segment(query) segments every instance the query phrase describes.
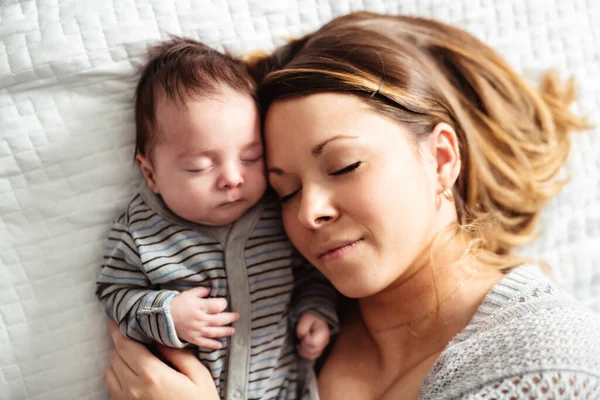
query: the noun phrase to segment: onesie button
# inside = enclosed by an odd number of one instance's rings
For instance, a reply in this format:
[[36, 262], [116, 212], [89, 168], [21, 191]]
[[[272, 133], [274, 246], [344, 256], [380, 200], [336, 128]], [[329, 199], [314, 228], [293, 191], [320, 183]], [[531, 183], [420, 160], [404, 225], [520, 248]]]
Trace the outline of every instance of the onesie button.
[[236, 390], [233, 394], [233, 398], [236, 399], [240, 399], [242, 398], [242, 394], [240, 390]]
[[244, 338], [242, 337], [240, 337], [236, 339], [236, 344], [239, 346], [245, 346], [246, 342]]

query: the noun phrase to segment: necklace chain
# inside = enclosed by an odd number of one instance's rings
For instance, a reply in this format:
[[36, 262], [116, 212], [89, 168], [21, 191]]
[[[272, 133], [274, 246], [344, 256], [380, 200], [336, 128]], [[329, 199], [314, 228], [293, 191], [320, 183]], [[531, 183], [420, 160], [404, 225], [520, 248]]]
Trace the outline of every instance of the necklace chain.
[[391, 328], [411, 327], [425, 320], [432, 315], [437, 312], [454, 297], [454, 296], [465, 284], [469, 279], [473, 277], [476, 273], [471, 273], [469, 276], [459, 283], [456, 287], [438, 306], [417, 318], [413, 320], [395, 325]]

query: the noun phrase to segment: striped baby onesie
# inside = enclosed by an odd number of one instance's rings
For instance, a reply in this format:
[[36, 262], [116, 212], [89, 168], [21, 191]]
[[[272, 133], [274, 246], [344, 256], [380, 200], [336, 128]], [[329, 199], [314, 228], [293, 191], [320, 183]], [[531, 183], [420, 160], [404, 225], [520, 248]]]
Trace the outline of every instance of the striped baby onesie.
[[179, 292], [198, 286], [211, 287], [210, 297], [228, 298], [229, 310], [239, 312], [241, 318], [235, 323], [236, 333], [233, 338], [223, 339], [223, 348], [218, 350], [195, 348], [199, 358], [210, 370], [222, 399], [300, 399], [300, 386], [305, 377], [305, 365], [296, 353], [295, 325], [299, 316], [308, 311], [316, 313], [327, 320], [333, 332], [337, 331], [336, 292], [325, 278], [299, 255], [289, 241], [283, 229], [279, 204], [273, 196], [267, 195], [229, 227], [210, 227], [183, 220], [170, 211], [159, 196], [144, 185], [113, 225], [105, 248], [103, 265], [97, 283], [97, 294], [108, 316], [118, 322], [121, 330], [127, 337], [146, 343], [157, 341], [169, 346], [182, 347], [186, 345], [177, 336], [170, 313], [170, 300]]

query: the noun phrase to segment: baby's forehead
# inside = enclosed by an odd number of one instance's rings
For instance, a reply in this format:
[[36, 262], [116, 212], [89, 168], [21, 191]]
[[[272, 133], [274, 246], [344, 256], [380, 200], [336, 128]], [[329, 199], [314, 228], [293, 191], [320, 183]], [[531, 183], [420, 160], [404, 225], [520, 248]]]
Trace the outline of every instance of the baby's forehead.
[[179, 144], [183, 146], [206, 149], [224, 149], [237, 150], [258, 145], [262, 146], [262, 136], [260, 130], [260, 116], [252, 100], [248, 100], [251, 104], [242, 104], [229, 101], [228, 95], [217, 98], [191, 98], [181, 102], [177, 102], [170, 99], [163, 99], [156, 111], [155, 130], [157, 144]]
[[190, 106], [191, 104], [195, 104], [211, 96], [211, 93], [199, 94], [185, 91], [185, 88], [181, 88], [181, 93], [175, 96], [168, 94], [163, 90], [159, 89], [155, 95], [155, 114], [157, 118], [166, 114], [174, 113], [185, 113], [189, 112]]

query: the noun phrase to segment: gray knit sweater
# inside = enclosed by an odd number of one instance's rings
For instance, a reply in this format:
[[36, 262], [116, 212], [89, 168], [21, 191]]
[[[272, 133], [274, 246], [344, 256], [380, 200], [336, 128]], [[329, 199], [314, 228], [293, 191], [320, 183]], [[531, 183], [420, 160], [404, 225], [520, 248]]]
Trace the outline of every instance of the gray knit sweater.
[[522, 266], [510, 272], [491, 289], [468, 326], [449, 343], [434, 366], [427, 375], [419, 394], [420, 399], [552, 399], [600, 399], [600, 317], [589, 310], [558, 288], [532, 266]]
[[[600, 399], [600, 317], [589, 310], [558, 288], [532, 266], [523, 266], [513, 270], [492, 288], [467, 327], [450, 342], [426, 377], [419, 393], [419, 400], [468, 399], [505, 400], [530, 399]], [[303, 399], [318, 400], [314, 374], [307, 383], [308, 392]]]

